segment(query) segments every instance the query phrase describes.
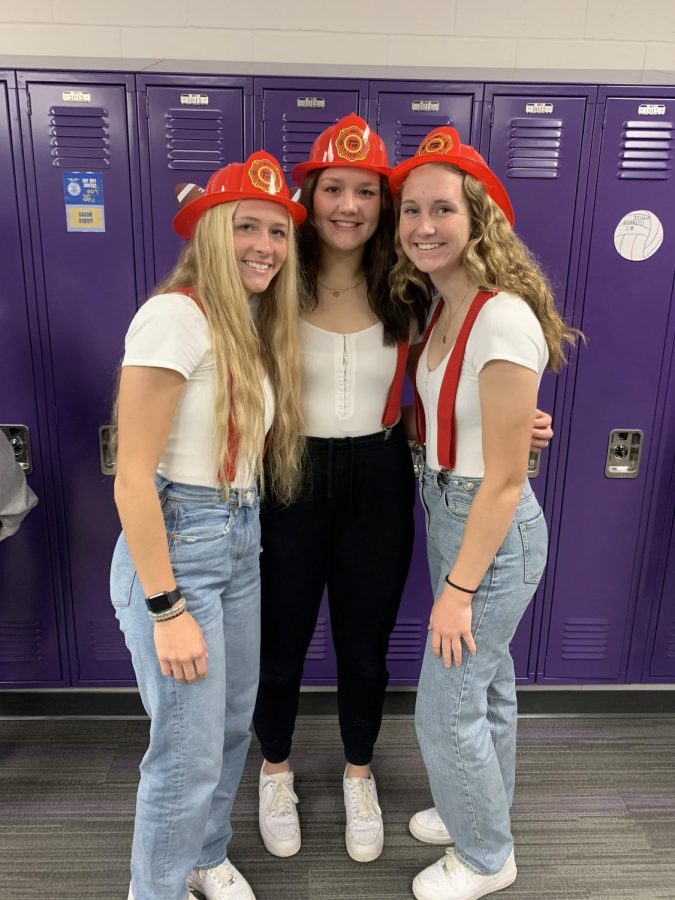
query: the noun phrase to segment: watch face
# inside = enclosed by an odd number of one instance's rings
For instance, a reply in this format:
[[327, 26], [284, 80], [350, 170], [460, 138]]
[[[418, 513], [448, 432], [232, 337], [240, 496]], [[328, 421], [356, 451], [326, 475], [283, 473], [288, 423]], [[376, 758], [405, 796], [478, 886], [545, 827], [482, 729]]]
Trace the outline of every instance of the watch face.
[[145, 598], [147, 606], [150, 612], [155, 613], [160, 613], [169, 610], [180, 597], [180, 592], [177, 590], [169, 592], [162, 592]]

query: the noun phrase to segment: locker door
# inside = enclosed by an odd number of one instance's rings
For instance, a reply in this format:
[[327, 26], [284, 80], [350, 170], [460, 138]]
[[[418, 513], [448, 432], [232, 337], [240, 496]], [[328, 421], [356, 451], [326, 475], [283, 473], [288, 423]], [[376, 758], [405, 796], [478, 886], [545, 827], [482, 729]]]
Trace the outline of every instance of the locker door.
[[146, 253], [148, 257], [148, 291], [169, 272], [175, 262], [182, 243], [170, 226], [177, 209], [175, 185], [182, 182], [192, 182], [204, 186], [213, 172], [233, 161], [241, 161], [245, 156], [245, 124], [248, 117], [245, 95], [250, 93], [250, 80], [239, 79], [240, 84], [228, 87], [218, 87], [209, 82], [204, 83], [197, 79], [182, 79], [179, 84], [147, 84], [149, 78], [139, 78], [139, 117], [143, 125], [141, 144], [144, 173], [144, 201], [146, 205]]
[[414, 155], [423, 137], [433, 128], [442, 125], [451, 125], [457, 129], [463, 142], [471, 143], [474, 105], [478, 98], [471, 85], [462, 86], [461, 92], [449, 92], [449, 85], [435, 85], [406, 83], [396, 84], [394, 90], [385, 83], [379, 83], [371, 93], [377, 105], [377, 131], [387, 146], [391, 166], [395, 165]]
[[599, 147], [599, 165], [581, 326], [590, 342], [579, 351], [573, 399], [572, 424], [565, 473], [555, 573], [547, 625], [542, 634], [543, 680], [585, 680], [622, 681], [625, 676], [627, 642], [632, 626], [638, 572], [644, 544], [643, 518], [653, 476], [653, 428], [665, 347], [675, 260], [675, 208], [673, 204], [672, 160], [674, 144], [675, 99], [608, 96], [603, 119], [598, 114], [596, 128]]
[[[584, 152], [590, 143], [590, 126], [584, 143], [584, 125], [593, 125], [590, 116], [594, 91], [584, 96], [557, 96], [536, 91], [501, 94], [488, 87], [485, 117], [489, 116], [488, 144], [483, 149], [489, 164], [506, 187], [514, 207], [517, 232], [541, 262], [554, 287], [558, 308], [570, 320], [574, 296], [570, 276], [575, 276], [583, 197], [580, 193], [580, 180], [585, 181]], [[528, 673], [536, 606], [541, 590], [521, 621], [511, 646], [517, 675], [522, 680]], [[530, 478], [540, 504], [544, 507], [548, 469], [560, 441], [557, 436], [553, 448], [538, 457], [538, 471], [533, 468]], [[556, 409], [559, 378], [548, 371], [543, 377], [538, 400], [539, 408], [553, 413]], [[556, 420], [555, 429], [560, 435], [562, 423]]]
[[[291, 171], [294, 165], [308, 158], [313, 141], [327, 127], [345, 115], [355, 111], [364, 117], [367, 94], [367, 83], [351, 82], [347, 84], [338, 80], [331, 82], [291, 83], [280, 80], [269, 81], [256, 79], [255, 87], [257, 108], [255, 144], [276, 156], [282, 166], [288, 184], [292, 186]], [[331, 636], [327, 600], [324, 595], [314, 635], [305, 661], [303, 684], [334, 684], [336, 676], [335, 657]]]
[[[371, 100], [377, 112], [377, 131], [387, 146], [389, 161], [392, 166], [414, 155], [422, 138], [435, 126], [449, 124], [457, 128], [464, 140], [469, 141], [471, 137], [475, 103], [480, 96], [479, 86], [400, 82], [376, 82], [371, 85]], [[415, 542], [410, 570], [395, 627], [391, 637], [387, 660], [392, 684], [417, 684], [426, 642], [429, 613], [433, 600], [428, 569], [424, 515], [418, 500], [415, 510]], [[403, 402], [412, 403], [412, 388], [407, 382]]]
[[[649, 679], [661, 679], [669, 681], [675, 679], [675, 504], [670, 509], [670, 519], [665, 523], [665, 527], [669, 529], [670, 538], [667, 550], [665, 574], [661, 595], [661, 602], [656, 627], [652, 654], [648, 670]], [[675, 490], [671, 495], [671, 499], [675, 502]]]
[[32, 342], [28, 300], [23, 269], [23, 254], [30, 252], [26, 234], [21, 235], [17, 188], [24, 193], [24, 177], [18, 150], [18, 118], [13, 74], [0, 72], [0, 168], [5, 176], [5, 189], [0, 211], [0, 231], [3, 236], [3, 277], [0, 286], [0, 426], [24, 426], [27, 430], [29, 453], [24, 455], [28, 482], [40, 500], [16, 534], [0, 543], [0, 682], [5, 687], [23, 687], [33, 684], [52, 686], [66, 681], [68, 668], [61, 665], [52, 551], [50, 541], [45, 463], [40, 444], [40, 435], [45, 423], [40, 421], [36, 392], [36, 375], [40, 378], [41, 358], [37, 336]]
[[366, 118], [367, 82], [353, 82], [345, 83], [338, 80], [332, 82], [290, 83], [281, 80], [272, 82], [257, 79], [255, 88], [256, 96], [256, 146], [262, 146], [279, 160], [288, 183], [292, 187], [291, 170], [295, 164], [307, 160], [314, 139], [328, 126], [353, 111]]
[[131, 76], [120, 76], [111, 83], [94, 75], [73, 84], [74, 78], [27, 74], [22, 100], [24, 148], [32, 168], [33, 236], [38, 274], [38, 292], [51, 345], [52, 454], [59, 469], [62, 500], [62, 534], [69, 564], [67, 576], [72, 616], [74, 684], [132, 680], [130, 660], [110, 604], [108, 583], [111, 554], [120, 528], [112, 497], [112, 476], [103, 473], [98, 429], [109, 424], [116, 371], [122, 354], [124, 334], [134, 313], [143, 273], [136, 270], [135, 208], [138, 186], [132, 181], [129, 138], [133, 113]]

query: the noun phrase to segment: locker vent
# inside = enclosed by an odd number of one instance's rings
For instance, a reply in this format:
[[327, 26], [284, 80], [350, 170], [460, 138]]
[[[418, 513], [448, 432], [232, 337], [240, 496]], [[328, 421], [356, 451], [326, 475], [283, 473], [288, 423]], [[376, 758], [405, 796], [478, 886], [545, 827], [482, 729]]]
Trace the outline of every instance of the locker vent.
[[567, 660], [578, 660], [599, 661], [605, 659], [610, 626], [610, 620], [603, 618], [590, 619], [586, 618], [576, 618], [566, 620], [564, 627], [561, 658]]
[[619, 156], [617, 178], [627, 180], [669, 180], [671, 171], [674, 145], [673, 135], [674, 123], [665, 121], [625, 121], [623, 127]]
[[513, 118], [510, 123], [508, 158], [506, 168], [507, 178], [554, 179], [559, 177], [560, 155], [562, 141], [563, 125], [562, 118]]
[[307, 160], [313, 143], [320, 133], [332, 124], [337, 121], [336, 117], [325, 116], [321, 118], [313, 118], [310, 122], [291, 118], [284, 113], [281, 126], [281, 160], [283, 171], [290, 181], [290, 174], [294, 165]]
[[125, 645], [123, 636], [119, 629], [115, 626], [115, 622], [107, 618], [103, 620], [95, 619], [89, 620], [89, 642], [93, 659], [100, 661], [130, 661], [130, 655]]
[[52, 106], [49, 111], [50, 119], [50, 144], [54, 167], [65, 169], [104, 170], [110, 167], [110, 145], [107, 109], [100, 107], [90, 107]]
[[326, 659], [330, 632], [328, 620], [323, 617], [319, 617], [314, 634], [310, 643], [306, 657], [307, 660], [316, 661], [322, 661]]
[[216, 171], [227, 163], [223, 139], [224, 135], [224, 118], [221, 110], [209, 108], [171, 108], [166, 114], [166, 133], [168, 168], [172, 170], [185, 170]]
[[420, 619], [403, 618], [398, 620], [390, 639], [387, 657], [388, 661], [420, 660], [423, 654], [427, 631], [423, 626]]
[[454, 122], [447, 116], [438, 116], [426, 115], [407, 120], [397, 119], [394, 140], [394, 158], [389, 162], [393, 166], [414, 156], [421, 141], [431, 129], [444, 125], [454, 126]]
[[0, 663], [34, 663], [43, 659], [41, 640], [41, 624], [39, 620], [29, 620], [9, 622], [5, 620], [0, 623]]

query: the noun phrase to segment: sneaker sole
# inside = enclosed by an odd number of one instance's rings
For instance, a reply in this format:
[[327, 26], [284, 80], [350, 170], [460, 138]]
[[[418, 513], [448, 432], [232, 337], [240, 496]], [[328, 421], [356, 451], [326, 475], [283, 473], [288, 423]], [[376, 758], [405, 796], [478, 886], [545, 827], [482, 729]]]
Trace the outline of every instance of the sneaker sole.
[[301, 836], [299, 835], [296, 841], [290, 843], [286, 846], [280, 846], [267, 841], [261, 831], [261, 837], [266, 850], [272, 855], [278, 858], [287, 858], [296, 855], [301, 848]]
[[371, 847], [362, 847], [350, 841], [349, 837], [348, 828], [345, 831], [345, 842], [347, 851], [352, 860], [361, 863], [366, 863], [374, 861], [379, 858], [382, 853], [383, 847], [383, 840], [379, 846]]
[[441, 836], [437, 830], [427, 830], [417, 824], [414, 817], [409, 821], [409, 831], [414, 838], [426, 844], [445, 846], [451, 846], [454, 842], [450, 835], [446, 832]]
[[[462, 898], [462, 900], [478, 900], [483, 897], [500, 891], [505, 889], [515, 882], [517, 875], [517, 870], [513, 869], [506, 873], [496, 882], [489, 886], [485, 886]], [[412, 887], [412, 891], [416, 900], [438, 900], [439, 896], [438, 892], [433, 890], [428, 890], [423, 886], [418, 883], [418, 876], [413, 880]]]

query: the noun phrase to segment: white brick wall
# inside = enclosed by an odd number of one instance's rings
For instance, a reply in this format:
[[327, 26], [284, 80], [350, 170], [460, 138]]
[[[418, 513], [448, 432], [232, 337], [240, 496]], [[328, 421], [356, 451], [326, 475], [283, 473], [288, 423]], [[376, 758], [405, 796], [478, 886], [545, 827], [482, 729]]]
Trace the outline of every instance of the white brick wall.
[[0, 54], [48, 56], [174, 59], [367, 65], [517, 68], [675, 70], [675, 2], [669, 0], [427, 0], [423, 3], [399, 0], [314, 0], [116, 0], [112, 3], [81, 0], [0, 0]]

